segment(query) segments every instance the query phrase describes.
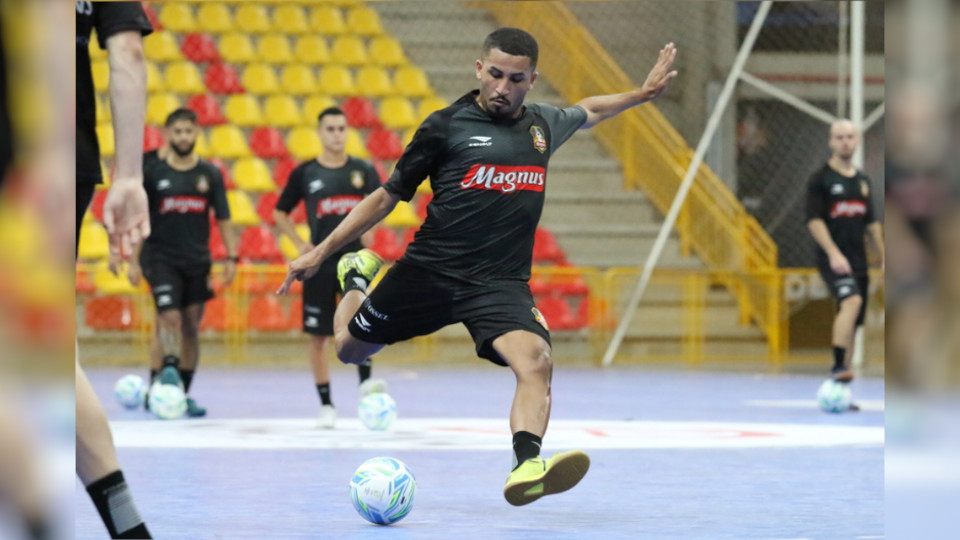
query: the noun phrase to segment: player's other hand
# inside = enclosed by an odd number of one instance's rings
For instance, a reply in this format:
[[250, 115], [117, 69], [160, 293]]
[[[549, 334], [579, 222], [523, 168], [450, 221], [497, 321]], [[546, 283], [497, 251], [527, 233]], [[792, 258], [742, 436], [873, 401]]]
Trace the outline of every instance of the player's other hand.
[[231, 260], [228, 260], [225, 265], [224, 271], [223, 282], [224, 287], [229, 287], [235, 279], [237, 271], [237, 263]]
[[321, 261], [316, 261], [312, 253], [306, 253], [290, 263], [288, 273], [283, 283], [277, 291], [277, 295], [286, 295], [295, 280], [303, 281], [315, 275], [319, 269]]
[[677, 76], [678, 72], [670, 69], [677, 55], [677, 50], [674, 43], [670, 42], [663, 47], [659, 52], [658, 60], [655, 65], [649, 73], [641, 89], [647, 94], [649, 100], [656, 99], [666, 88], [672, 80]]
[[852, 269], [846, 257], [840, 253], [833, 253], [829, 258], [830, 266], [834, 273], [840, 275], [847, 275], [852, 274]]
[[109, 190], [104, 203], [103, 218], [109, 237], [110, 253], [125, 259], [131, 256], [135, 247], [150, 235], [150, 224], [148, 202], [147, 196], [143, 186], [142, 176], [115, 179]]
[[138, 286], [140, 282], [142, 275], [142, 270], [139, 264], [135, 262], [131, 262], [128, 268], [127, 272], [127, 276], [130, 283], [134, 286]]

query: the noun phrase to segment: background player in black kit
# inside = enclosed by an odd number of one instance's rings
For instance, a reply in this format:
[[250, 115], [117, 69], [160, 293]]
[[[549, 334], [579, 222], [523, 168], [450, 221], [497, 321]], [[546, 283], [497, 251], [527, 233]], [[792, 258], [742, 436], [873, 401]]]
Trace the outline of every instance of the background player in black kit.
[[[317, 158], [303, 163], [293, 170], [275, 208], [274, 216], [279, 232], [288, 236], [297, 247], [301, 255], [307, 253], [328, 236], [360, 201], [380, 186], [379, 175], [370, 163], [346, 154], [347, 121], [343, 111], [336, 107], [324, 109], [318, 116], [319, 130], [323, 151]], [[317, 426], [321, 428], [333, 429], [336, 413], [331, 399], [328, 351], [328, 341], [334, 330], [333, 317], [341, 291], [337, 278], [336, 262], [342, 254], [362, 249], [363, 245], [358, 239], [341, 248], [339, 254], [330, 258], [313, 277], [303, 283], [303, 331], [311, 336], [310, 361], [321, 405]], [[361, 396], [373, 392], [386, 392], [386, 383], [380, 379], [371, 379], [372, 359], [366, 357], [358, 366]], [[305, 241], [298, 235], [290, 213], [302, 199], [305, 203], [311, 234], [310, 241]]]
[[833, 153], [829, 161], [810, 177], [807, 195], [807, 213], [808, 227], [817, 244], [817, 263], [821, 276], [838, 302], [838, 307], [832, 330], [834, 362], [832, 370], [834, 379], [840, 382], [849, 382], [854, 378], [850, 366], [856, 328], [863, 325], [869, 291], [868, 267], [865, 244], [868, 231], [883, 262], [884, 250], [882, 227], [875, 215], [872, 200], [872, 188], [869, 178], [852, 164], [852, 158], [859, 143], [859, 136], [854, 125], [848, 119], [832, 123], [830, 130], [830, 147]]
[[[96, 108], [88, 45], [92, 29], [96, 29], [101, 48], [107, 49], [110, 72], [109, 90], [116, 144], [116, 166], [112, 184], [104, 203], [104, 222], [110, 238], [110, 251], [113, 256], [130, 257], [133, 248], [151, 234], [147, 202], [142, 181], [142, 154], [146, 93], [146, 71], [141, 37], [151, 32], [151, 26], [138, 2], [101, 2], [77, 1], [76, 6], [76, 231], [78, 243], [82, 219], [92, 198], [95, 185], [102, 182], [100, 167], [100, 153], [96, 130]], [[112, 538], [150, 538], [117, 462], [116, 452], [105, 414], [79, 362], [77, 352], [76, 369], [76, 470]]]
[[509, 504], [522, 505], [574, 487], [589, 469], [589, 457], [581, 451], [561, 452], [546, 460], [538, 455], [550, 415], [552, 366], [549, 333], [544, 319], [536, 309], [528, 286], [535, 230], [542, 210], [548, 158], [572, 133], [658, 97], [678, 72], [669, 70], [677, 54], [672, 42], [660, 50], [658, 60], [641, 88], [614, 95], [588, 97], [566, 109], [540, 104], [527, 107], [522, 103], [537, 78], [538, 45], [530, 33], [514, 28], [501, 28], [488, 35], [475, 68], [480, 87], [446, 108], [430, 115], [416, 132], [388, 182], [367, 198], [316, 248], [291, 263], [287, 279], [277, 292], [284, 295], [294, 279], [307, 279], [316, 273], [323, 261], [385, 217], [401, 199], [410, 200], [419, 184], [429, 175], [434, 196], [427, 210], [427, 217], [407, 251], [367, 298], [365, 288], [383, 262], [367, 249], [342, 257], [337, 270], [345, 293], [335, 316], [335, 337], [339, 358], [346, 363], [360, 362], [387, 344], [430, 333], [455, 322], [464, 322], [474, 339], [478, 355], [515, 371], [517, 386], [510, 418], [515, 464], [503, 491]]
[[[138, 284], [142, 275], [149, 283], [157, 311], [157, 332], [160, 354], [154, 353], [151, 363], [151, 384], [155, 379], [162, 384], [181, 384], [185, 392], [189, 392], [199, 359], [199, 330], [206, 302], [214, 297], [211, 280], [210, 227], [209, 215], [212, 209], [228, 253], [224, 279], [226, 286], [231, 283], [236, 273], [237, 253], [224, 182], [218, 168], [194, 154], [198, 129], [196, 113], [188, 109], [177, 109], [168, 116], [165, 123], [165, 134], [169, 148], [166, 159], [145, 167], [144, 184], [150, 203], [150, 216], [153, 233], [144, 244], [140, 253], [130, 264], [128, 276], [132, 284]], [[187, 397], [187, 415], [193, 417], [204, 416], [207, 410], [198, 406], [193, 398]]]

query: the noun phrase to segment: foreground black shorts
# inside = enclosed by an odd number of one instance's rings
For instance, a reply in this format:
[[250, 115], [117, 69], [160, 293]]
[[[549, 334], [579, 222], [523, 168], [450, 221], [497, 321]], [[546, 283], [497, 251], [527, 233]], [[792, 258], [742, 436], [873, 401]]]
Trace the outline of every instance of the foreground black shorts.
[[313, 277], [304, 281], [302, 298], [303, 302], [303, 332], [313, 335], [324, 336], [332, 336], [334, 315], [341, 294], [341, 290], [337, 276], [336, 264], [324, 264]]
[[519, 281], [499, 282], [493, 285], [476, 285], [457, 280], [411, 265], [397, 262], [387, 273], [365, 301], [349, 324], [349, 331], [356, 338], [368, 343], [389, 344], [432, 333], [450, 324], [463, 323], [473, 337], [477, 355], [499, 365], [508, 365], [493, 348], [492, 343], [498, 337], [513, 330], [524, 330], [537, 334], [550, 344], [550, 335], [542, 316], [536, 308], [527, 283]]
[[862, 299], [861, 307], [856, 322], [857, 327], [863, 325], [869, 297], [869, 277], [865, 274], [841, 275], [836, 274], [828, 265], [820, 265], [818, 269], [822, 278], [834, 297], [837, 301], [838, 310], [840, 302], [851, 296], [860, 295]]
[[156, 308], [160, 312], [171, 309], [181, 310], [192, 305], [204, 303], [215, 297], [212, 288], [210, 273], [211, 267], [210, 263], [204, 263], [185, 265], [175, 265], [164, 259], [157, 257], [141, 257], [141, 264], [144, 277], [150, 286]]

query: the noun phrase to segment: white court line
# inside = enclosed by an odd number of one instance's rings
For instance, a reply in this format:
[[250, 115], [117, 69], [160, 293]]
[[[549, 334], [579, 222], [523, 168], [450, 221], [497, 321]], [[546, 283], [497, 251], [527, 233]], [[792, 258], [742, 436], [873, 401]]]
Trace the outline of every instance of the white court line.
[[[768, 407], [795, 408], [800, 408], [817, 409], [817, 404], [816, 400], [748, 400], [744, 403], [749, 406]], [[885, 409], [885, 404], [883, 400], [856, 400], [855, 398], [854, 402], [861, 407], [861, 411], [874, 412], [883, 412]]]
[[883, 539], [886, 537], [884, 536], [858, 536], [854, 538], [858, 539], [856, 540], [878, 539]]

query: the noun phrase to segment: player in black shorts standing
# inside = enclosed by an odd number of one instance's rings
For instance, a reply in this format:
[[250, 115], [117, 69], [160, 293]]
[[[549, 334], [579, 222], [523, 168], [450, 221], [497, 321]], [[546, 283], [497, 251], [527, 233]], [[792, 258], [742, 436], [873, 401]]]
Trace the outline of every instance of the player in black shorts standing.
[[817, 265], [823, 280], [839, 303], [832, 330], [834, 362], [832, 373], [835, 380], [846, 383], [854, 379], [850, 366], [856, 329], [863, 324], [869, 290], [868, 268], [865, 244], [866, 234], [869, 233], [883, 261], [884, 249], [882, 227], [875, 215], [872, 200], [872, 188], [869, 178], [852, 164], [852, 158], [859, 142], [859, 136], [854, 125], [849, 120], [841, 120], [831, 124], [829, 144], [833, 154], [828, 162], [810, 177], [807, 194], [807, 225], [817, 244]]
[[[319, 133], [324, 152], [316, 158], [303, 163], [293, 170], [275, 208], [274, 216], [279, 232], [288, 236], [295, 243], [301, 255], [307, 253], [328, 236], [360, 201], [380, 186], [379, 175], [370, 163], [346, 154], [347, 120], [340, 108], [330, 107], [318, 114]], [[330, 395], [329, 361], [327, 352], [329, 339], [333, 334], [333, 317], [341, 292], [337, 277], [336, 262], [342, 254], [359, 250], [364, 247], [358, 239], [342, 248], [321, 267], [317, 274], [303, 283], [303, 331], [311, 336], [310, 361], [321, 405], [317, 426], [321, 428], [333, 429], [336, 413]], [[373, 392], [386, 392], [386, 383], [380, 379], [371, 379], [372, 358], [365, 358], [358, 366], [361, 396]], [[305, 202], [311, 234], [310, 241], [304, 241], [297, 233], [289, 214], [301, 200]]]
[[542, 210], [549, 156], [578, 129], [588, 128], [627, 109], [657, 98], [678, 72], [669, 70], [677, 54], [673, 43], [666, 45], [641, 88], [614, 95], [588, 97], [569, 109], [540, 104], [524, 106], [524, 99], [537, 77], [538, 44], [529, 33], [515, 28], [501, 28], [488, 35], [475, 66], [480, 88], [463, 96], [449, 107], [431, 114], [419, 127], [388, 182], [357, 206], [323, 242], [290, 265], [289, 276], [277, 293], [285, 294], [294, 279], [307, 279], [316, 273], [323, 261], [385, 217], [401, 199], [410, 201], [418, 185], [429, 176], [434, 195], [425, 221], [405, 253], [367, 298], [366, 287], [383, 262], [367, 249], [341, 257], [337, 271], [345, 294], [335, 314], [335, 340], [340, 360], [356, 364], [388, 344], [427, 334], [461, 321], [473, 336], [478, 356], [513, 369], [518, 382], [510, 418], [515, 463], [503, 491], [509, 504], [522, 505], [575, 486], [587, 472], [590, 457], [579, 451], [559, 453], [546, 460], [538, 455], [550, 415], [552, 366], [549, 334], [545, 320], [535, 307], [529, 287], [534, 235]]
[[[224, 182], [218, 168], [197, 156], [194, 151], [198, 130], [196, 113], [188, 109], [178, 109], [170, 113], [164, 125], [170, 150], [165, 160], [156, 162], [145, 170], [144, 183], [149, 199], [152, 234], [143, 245], [141, 253], [131, 263], [127, 274], [132, 284], [138, 284], [142, 275], [149, 283], [157, 311], [157, 335], [162, 353], [160, 365], [154, 357], [151, 362], [151, 382], [181, 385], [185, 392], [189, 392], [199, 358], [199, 330], [206, 302], [214, 297], [211, 285], [211, 256], [209, 248], [210, 225], [209, 216], [212, 208], [228, 253], [224, 279], [228, 286], [236, 274], [237, 253]], [[206, 410], [187, 397], [187, 415], [193, 417], [205, 416]]]

